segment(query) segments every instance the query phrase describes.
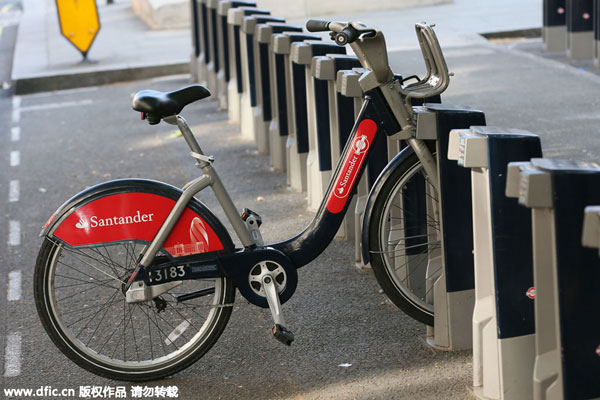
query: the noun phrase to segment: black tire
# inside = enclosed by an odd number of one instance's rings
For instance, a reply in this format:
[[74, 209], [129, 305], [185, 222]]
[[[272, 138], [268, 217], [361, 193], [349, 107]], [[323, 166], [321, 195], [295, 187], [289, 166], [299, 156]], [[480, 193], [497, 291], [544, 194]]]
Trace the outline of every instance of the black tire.
[[[151, 301], [140, 303], [126, 303], [121, 284], [131, 272], [132, 259], [144, 245], [133, 242], [117, 242], [91, 248], [70, 248], [46, 238], [42, 245], [37, 259], [34, 276], [34, 294], [37, 310], [43, 326], [56, 346], [72, 361], [94, 374], [112, 379], [126, 381], [142, 381], [158, 379], [177, 373], [197, 361], [215, 344], [229, 320], [235, 295], [234, 285], [229, 278], [217, 278], [212, 283], [202, 280], [186, 280], [179, 286]], [[180, 303], [175, 302], [174, 294], [187, 293], [212, 285], [216, 288], [213, 294]]]
[[370, 214], [368, 238], [372, 269], [381, 287], [392, 302], [407, 314], [417, 320], [431, 326], [434, 322], [433, 299], [433, 281], [441, 271], [439, 254], [441, 250], [439, 222], [437, 215], [439, 204], [436, 192], [425, 177], [421, 163], [409, 147], [409, 155], [391, 174], [381, 187]]

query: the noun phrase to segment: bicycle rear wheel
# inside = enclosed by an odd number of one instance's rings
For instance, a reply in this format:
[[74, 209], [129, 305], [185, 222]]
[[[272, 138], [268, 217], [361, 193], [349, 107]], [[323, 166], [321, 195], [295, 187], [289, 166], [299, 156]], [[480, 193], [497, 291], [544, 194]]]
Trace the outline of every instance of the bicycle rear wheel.
[[433, 302], [433, 282], [441, 274], [441, 251], [439, 219], [438, 215], [439, 203], [437, 193], [425, 176], [422, 164], [413, 152], [390, 176], [382, 186], [374, 204], [369, 223], [369, 248], [373, 271], [380, 285], [392, 302], [410, 316], [428, 325], [433, 326], [434, 315]]
[[[139, 303], [126, 303], [123, 286], [132, 272], [134, 263], [144, 244], [133, 241], [108, 243], [86, 248], [70, 247], [46, 238], [38, 255], [34, 277], [34, 293], [37, 309], [43, 325], [56, 346], [75, 363], [97, 375], [124, 381], [141, 381], [161, 378], [175, 373], [194, 363], [212, 347], [225, 328], [231, 313], [235, 293], [232, 281], [226, 277], [209, 280], [184, 280], [182, 284], [153, 300]], [[177, 302], [176, 295], [204, 289], [205, 296], [182, 302]]]

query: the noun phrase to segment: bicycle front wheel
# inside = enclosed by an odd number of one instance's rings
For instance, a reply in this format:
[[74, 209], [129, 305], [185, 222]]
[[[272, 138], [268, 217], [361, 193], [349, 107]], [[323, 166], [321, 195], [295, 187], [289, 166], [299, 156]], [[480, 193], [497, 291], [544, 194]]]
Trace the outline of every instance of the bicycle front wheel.
[[372, 269], [381, 287], [392, 302], [410, 316], [428, 325], [433, 326], [434, 315], [433, 302], [433, 282], [441, 274], [441, 255], [439, 215], [439, 202], [437, 192], [425, 176], [422, 164], [413, 152], [396, 169], [384, 183], [375, 201], [370, 218], [368, 235]]
[[[46, 238], [43, 243], [36, 264], [34, 279], [34, 293], [37, 309], [43, 325], [56, 346], [74, 362], [95, 374], [117, 380], [140, 381], [155, 379], [171, 375], [189, 366], [205, 354], [214, 344], [224, 329], [230, 316], [235, 294], [232, 281], [226, 277], [209, 280], [185, 280], [182, 284], [150, 301], [135, 303], [126, 303], [123, 286], [131, 275], [136, 258], [144, 245], [133, 241], [108, 243], [86, 248], [69, 247]], [[206, 295], [178, 303], [176, 295], [200, 291]]]

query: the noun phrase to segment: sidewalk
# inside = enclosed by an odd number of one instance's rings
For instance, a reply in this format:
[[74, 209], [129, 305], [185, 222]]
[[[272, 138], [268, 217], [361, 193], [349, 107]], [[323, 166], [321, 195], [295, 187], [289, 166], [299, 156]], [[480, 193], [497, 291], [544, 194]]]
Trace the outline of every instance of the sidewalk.
[[[15, 51], [12, 75], [15, 93], [20, 94], [95, 85], [189, 72], [189, 62], [192, 45], [190, 29], [152, 31], [131, 10], [130, 0], [116, 0], [114, 5], [108, 5], [103, 1], [97, 2], [100, 16], [101, 29], [89, 52], [90, 63], [83, 63], [80, 53], [60, 34], [55, 2], [51, 0], [23, 0], [24, 11], [20, 23]], [[541, 0], [510, 0], [499, 2], [492, 0], [456, 0], [451, 4], [400, 10], [372, 12], [351, 15], [319, 16], [332, 20], [360, 20], [384, 30], [390, 51], [417, 47], [414, 31], [414, 22], [424, 21], [437, 24], [437, 32], [443, 47], [466, 45], [486, 41], [478, 34], [491, 32], [520, 30], [539, 27], [541, 23]], [[304, 26], [305, 19], [289, 21]]]
[[191, 47], [191, 35], [188, 29], [178, 30], [152, 31], [134, 14], [131, 8], [130, 0], [117, 0], [111, 5], [106, 5], [105, 1], [97, 1], [101, 28], [88, 54], [90, 62], [82, 62], [81, 53], [63, 37], [60, 32], [55, 2], [51, 0], [22, 0], [24, 9], [18, 31], [11, 77], [17, 94], [105, 84], [120, 81], [126, 81], [164, 75], [188, 73]]
[[[358, 20], [365, 22], [368, 26], [375, 26], [384, 32], [389, 51], [416, 49], [418, 45], [415, 37], [414, 23], [423, 21], [436, 25], [436, 33], [443, 49], [452, 46], [462, 46], [488, 42], [480, 35], [485, 33], [519, 31], [535, 28], [540, 28], [542, 24], [542, 0], [507, 0], [503, 1], [485, 0], [454, 0], [453, 3], [400, 10], [383, 11], [364, 13], [359, 15], [343, 14], [332, 16], [324, 16], [315, 18], [341, 21]], [[296, 20], [291, 22], [304, 26], [306, 21]]]

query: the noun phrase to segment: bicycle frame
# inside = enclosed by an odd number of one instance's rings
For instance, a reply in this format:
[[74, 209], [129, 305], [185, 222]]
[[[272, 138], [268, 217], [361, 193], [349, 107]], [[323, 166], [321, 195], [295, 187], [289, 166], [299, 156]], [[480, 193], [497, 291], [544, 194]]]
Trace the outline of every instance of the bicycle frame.
[[[185, 279], [197, 279], [212, 274], [232, 277], [243, 295], [254, 304], [266, 307], [265, 297], [256, 296], [248, 287], [248, 273], [256, 262], [276, 258], [290, 276], [287, 284], [292, 288], [280, 293], [282, 304], [291, 296], [297, 283], [295, 270], [307, 264], [320, 255], [333, 239], [342, 222], [353, 195], [367, 163], [370, 149], [375, 140], [384, 140], [386, 135], [407, 140], [423, 164], [426, 175], [438, 191], [437, 165], [428, 148], [423, 141], [411, 137], [412, 119], [411, 97], [421, 98], [441, 93], [446, 87], [448, 82], [447, 69], [434, 34], [430, 27], [417, 23], [417, 34], [428, 69], [426, 78], [412, 91], [406, 91], [395, 78], [387, 62], [385, 41], [382, 33], [378, 30], [350, 44], [362, 63], [370, 69], [359, 79], [366, 94], [361, 110], [338, 163], [327, 191], [314, 218], [304, 231], [287, 240], [262, 247], [257, 244], [207, 157], [203, 153], [184, 119], [178, 116], [165, 118], [166, 122], [178, 125], [204, 175], [187, 184], [182, 195], [140, 261], [139, 271], [151, 265], [156, 254], [189, 201], [196, 193], [210, 186], [245, 249], [225, 257], [196, 256], [190, 262], [190, 269], [202, 272], [186, 274]], [[150, 267], [153, 269], [166, 268], [178, 261], [174, 259], [173, 263]], [[147, 281], [146, 274], [136, 278], [137, 271], [129, 282], [141, 278]], [[258, 257], [261, 251], [266, 258]], [[443, 79], [436, 79], [439, 74]]]
[[[129, 302], [145, 301], [156, 297], [172, 288], [171, 282], [192, 279], [230, 277], [247, 300], [262, 307], [268, 307], [267, 299], [253, 291], [249, 282], [250, 271], [260, 263], [271, 261], [280, 265], [287, 274], [286, 288], [279, 294], [282, 303], [289, 299], [295, 290], [297, 282], [297, 269], [307, 264], [320, 255], [333, 239], [341, 224], [368, 161], [371, 147], [378, 141], [385, 140], [387, 136], [406, 139], [422, 161], [428, 178], [437, 186], [437, 173], [435, 161], [424, 142], [411, 138], [412, 122], [412, 109], [407, 96], [402, 96], [398, 86], [402, 84], [394, 78], [385, 58], [376, 56], [383, 49], [385, 54], [385, 41], [380, 30], [373, 35], [364, 37], [351, 45], [363, 64], [371, 68], [361, 77], [360, 82], [366, 94], [362, 108], [336, 167], [331, 181], [315, 217], [302, 233], [282, 242], [264, 245], [256, 234], [242, 218], [212, 165], [214, 159], [205, 155], [186, 122], [181, 116], [175, 115], [163, 118], [165, 122], [178, 126], [203, 174], [185, 185], [181, 194], [149, 244], [139, 254], [135, 268], [124, 288]], [[194, 196], [194, 195], [210, 186], [244, 248], [229, 254], [211, 251], [186, 256], [156, 257]], [[172, 272], [173, 267], [182, 272], [167, 277], [167, 268]], [[414, 98], [432, 91], [421, 90]], [[367, 60], [377, 60], [373, 64]], [[162, 278], [153, 280], [157, 275]]]
[[[361, 110], [336, 168], [325, 196], [313, 220], [302, 233], [286, 241], [266, 246], [282, 252], [289, 258], [297, 269], [315, 259], [328, 246], [341, 224], [357, 183], [362, 175], [370, 147], [378, 132], [384, 130], [391, 136], [400, 132], [418, 156], [430, 181], [439, 190], [436, 162], [424, 142], [411, 137], [412, 119], [411, 97], [422, 98], [439, 94], [447, 87], [449, 78], [446, 65], [433, 30], [425, 24], [416, 24], [416, 31], [427, 68], [427, 76], [416, 84], [414, 90], [408, 91], [396, 80], [388, 64], [385, 40], [381, 31], [353, 24], [366, 35], [350, 45], [368, 71], [361, 78], [361, 85], [367, 93]], [[200, 167], [205, 175], [185, 186], [184, 193], [152, 243], [141, 261], [141, 265], [149, 265], [187, 203], [185, 201], [204, 188], [211, 186], [228, 219], [245, 248], [249, 249], [256, 245], [219, 178], [209, 162], [200, 160]], [[192, 151], [203, 156], [202, 150], [182, 117], [171, 117], [167, 122], [178, 125]], [[352, 155], [351, 150], [359, 144], [357, 140], [369, 141], [364, 148]], [[341, 189], [345, 197], [335, 195]], [[367, 119], [374, 123], [366, 125]], [[346, 186], [350, 180], [350, 187]]]
[[[338, 163], [332, 180], [315, 217], [306, 229], [295, 237], [280, 243], [265, 245], [282, 251], [292, 259], [297, 268], [305, 265], [317, 257], [332, 240], [340, 225], [367, 163], [369, 152], [375, 139], [379, 141], [383, 133], [391, 131], [388, 127], [393, 121], [380, 115], [385, 104], [381, 104], [382, 98], [374, 93], [375, 97], [366, 96], [361, 110]], [[257, 244], [249, 233], [234, 204], [211, 163], [206, 161], [198, 161], [204, 174], [184, 186], [182, 195], [165, 221], [140, 262], [143, 265], [149, 265], [189, 201], [194, 195], [210, 186], [242, 244], [249, 251]], [[183, 118], [177, 117], [176, 123], [181, 130], [186, 141], [195, 154], [204, 155]], [[334, 195], [334, 182], [338, 191], [343, 187], [343, 195]], [[358, 141], [365, 148], [356, 149]]]
[[[276, 259], [279, 264], [283, 265], [289, 275], [288, 284], [289, 288], [280, 294], [282, 303], [291, 297], [297, 282], [296, 273], [289, 270], [302, 267], [320, 255], [333, 239], [342, 222], [368, 161], [370, 150], [376, 141], [383, 140], [398, 130], [398, 126], [392, 115], [380, 112], [388, 107], [383, 96], [377, 89], [365, 96], [362, 108], [340, 158], [325, 196], [314, 218], [303, 232], [285, 241], [264, 246], [259, 246], [250, 234], [238, 211], [212, 165], [209, 157], [205, 156], [184, 119], [180, 116], [166, 118], [166, 122], [176, 124], [180, 129], [193, 154], [197, 159], [203, 175], [185, 185], [182, 194], [150, 244], [145, 250], [136, 270], [129, 282], [144, 281], [147, 286], [153, 286], [153, 282], [147, 277], [155, 271], [183, 264], [186, 271], [185, 276], [161, 280], [160, 284], [183, 279], [197, 279], [221, 276], [232, 277], [243, 295], [251, 302], [260, 306], [267, 307], [265, 299], [254, 295], [250, 290], [244, 289], [248, 284], [248, 270], [259, 261]], [[182, 260], [177, 258], [165, 263], [153, 264], [155, 257], [190, 200], [194, 195], [210, 186], [244, 247], [231, 255], [216, 255], [207, 253], [186, 257]]]
[[[329, 244], [333, 239], [341, 224], [367, 164], [370, 151], [376, 141], [384, 140], [398, 130], [398, 125], [392, 115], [382, 111], [388, 108], [383, 97], [378, 90], [373, 90], [365, 96], [362, 107], [333, 174], [330, 184], [314, 218], [305, 230], [293, 238], [271, 245], [286, 254], [298, 268], [307, 264], [317, 257]], [[367, 140], [368, 144], [361, 150], [357, 149], [361, 140]]]
[[[307, 227], [300, 233], [284, 241], [265, 245], [259, 231], [260, 217], [246, 208], [241, 215], [212, 165], [214, 158], [205, 155], [184, 118], [178, 115], [184, 106], [209, 94], [205, 88], [195, 85], [171, 92], [141, 91], [133, 99], [133, 108], [152, 124], [162, 121], [178, 126], [203, 174], [180, 189], [162, 182], [138, 179], [124, 179], [105, 182], [82, 191], [68, 200], [54, 212], [40, 233], [45, 239], [39, 254], [34, 277], [36, 305], [44, 326], [59, 349], [81, 366], [100, 375], [128, 379], [134, 372], [133, 381], [166, 375], [185, 368], [204, 354], [217, 340], [229, 317], [237, 288], [245, 299], [260, 307], [269, 308], [274, 325], [271, 331], [276, 339], [289, 346], [295, 339], [285, 322], [281, 306], [294, 294], [298, 280], [297, 269], [311, 262], [326, 249], [339, 229], [375, 148], [384, 144], [387, 138], [405, 139], [421, 160], [426, 176], [437, 190], [437, 166], [425, 142], [413, 138], [413, 112], [411, 98], [423, 99], [441, 93], [447, 85], [447, 69], [431, 27], [417, 23], [417, 34], [427, 66], [427, 77], [407, 87], [389, 69], [383, 34], [362, 24], [312, 21], [311, 27], [332, 30], [332, 38], [339, 43], [350, 43], [366, 71], [359, 80], [365, 94], [363, 103], [317, 212]], [[236, 249], [229, 233], [218, 218], [194, 196], [207, 187], [211, 188], [243, 247]], [[148, 336], [144, 325], [140, 328], [150, 344], [160, 343], [163, 354], [139, 354], [132, 314], [141, 311], [140, 317], [148, 316]], [[198, 329], [184, 313], [189, 308], [197, 321], [195, 303], [178, 304], [213, 294], [197, 307], [207, 307], [208, 314]], [[82, 306], [79, 295], [88, 292], [88, 284], [109, 290], [110, 298], [104, 303], [88, 302], [97, 292], [84, 294]], [[92, 332], [90, 321], [75, 314], [76, 322], [65, 316], [91, 307], [100, 307], [90, 315], [93, 319], [103, 310], [101, 318]], [[107, 314], [118, 302], [117, 324], [108, 322], [107, 340], [97, 333]], [[187, 344], [168, 351], [163, 347], [173, 344], [190, 325], [195, 333], [183, 338]], [[102, 350], [122, 325], [124, 334], [105, 355]], [[137, 356], [128, 357], [126, 351], [129, 324]], [[85, 264], [81, 270], [66, 263], [58, 270], [65, 249], [68, 261]], [[173, 317], [161, 324], [155, 316], [168, 308], [165, 316]], [[75, 270], [76, 278], [60, 273], [65, 269]], [[84, 319], [85, 325], [75, 333], [73, 326]], [[100, 278], [85, 273], [86, 268], [95, 269]], [[58, 301], [73, 299], [67, 306], [58, 307]], [[123, 356], [114, 356], [122, 340]], [[90, 342], [100, 336], [99, 348]], [[75, 283], [61, 284], [64, 279], [74, 279]], [[159, 326], [169, 324], [166, 335]], [[370, 196], [378, 197], [377, 184]], [[152, 336], [151, 322], [159, 332]], [[92, 262], [81, 260], [79, 256], [88, 256]], [[213, 282], [183, 282], [203, 279]], [[143, 244], [140, 251], [132, 243]], [[369, 173], [379, 170], [374, 165]]]

